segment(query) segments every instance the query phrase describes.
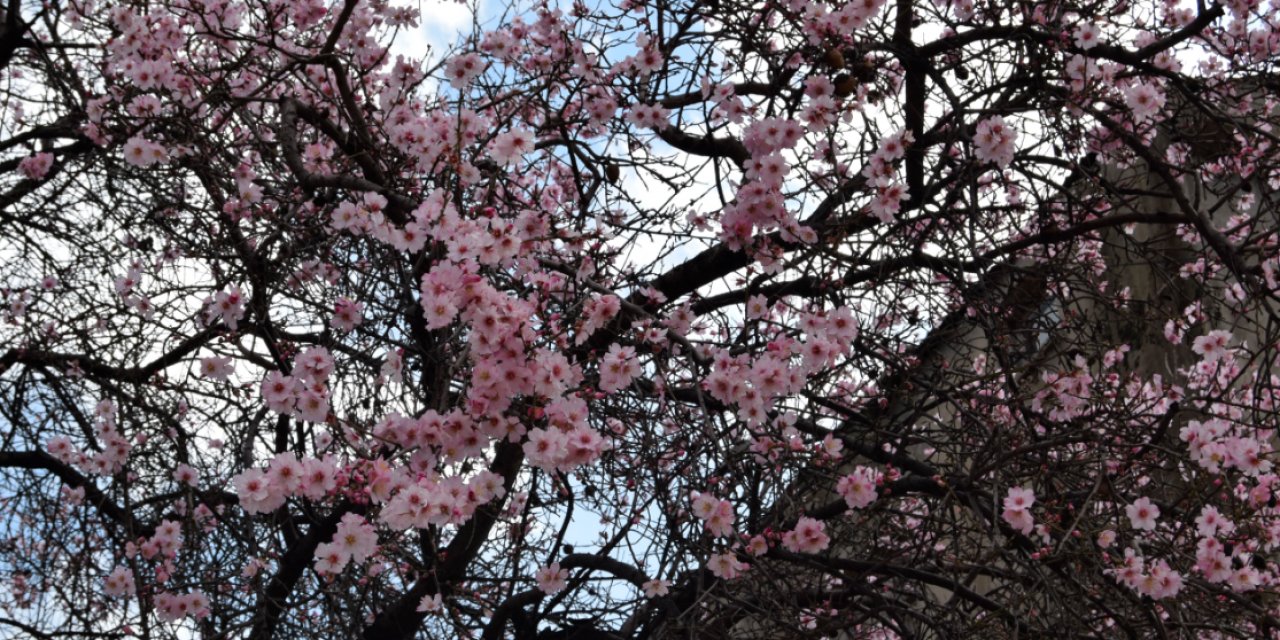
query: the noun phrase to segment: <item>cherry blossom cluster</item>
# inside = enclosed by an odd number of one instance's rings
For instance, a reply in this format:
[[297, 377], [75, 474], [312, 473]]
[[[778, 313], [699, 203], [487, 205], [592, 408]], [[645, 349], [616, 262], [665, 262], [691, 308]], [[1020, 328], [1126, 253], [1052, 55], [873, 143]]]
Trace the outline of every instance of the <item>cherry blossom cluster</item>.
[[52, 167], [54, 160], [53, 154], [45, 152], [34, 154], [25, 158], [19, 163], [18, 170], [27, 178], [33, 180], [39, 180], [45, 177]]
[[976, 131], [973, 139], [975, 156], [979, 161], [993, 163], [1002, 168], [1006, 167], [1013, 159], [1016, 150], [1017, 132], [999, 116], [993, 116], [979, 121], [976, 126]]
[[188, 617], [202, 619], [209, 615], [209, 598], [202, 592], [198, 590], [182, 594], [176, 594], [165, 592], [158, 593], [154, 599], [158, 619], [163, 622], [169, 622]]
[[456, 476], [437, 478], [425, 477], [412, 482], [401, 476], [391, 482], [396, 487], [393, 497], [384, 504], [379, 518], [394, 530], [420, 529], [463, 524], [473, 516], [477, 508], [505, 495], [502, 478], [486, 469], [465, 481]]
[[850, 509], [864, 509], [871, 505], [878, 497], [877, 487], [883, 482], [883, 474], [870, 467], [859, 465], [850, 473], [840, 478], [836, 486], [836, 491], [844, 500]]
[[131, 164], [140, 167], [149, 167], [158, 163], [166, 162], [169, 158], [168, 150], [161, 144], [141, 136], [134, 136], [127, 141], [123, 149], [125, 159]]
[[1256, 431], [1243, 425], [1237, 425], [1220, 418], [1213, 418], [1205, 421], [1191, 420], [1179, 432], [1180, 439], [1187, 444], [1191, 460], [1210, 473], [1217, 474], [1229, 469], [1236, 469], [1248, 476], [1255, 477], [1272, 472], [1273, 464], [1270, 458], [1273, 449], [1268, 442], [1257, 437]]
[[1035, 526], [1035, 519], [1030, 510], [1036, 500], [1034, 493], [1031, 489], [1020, 487], [1014, 487], [1009, 489], [1003, 503], [1003, 510], [1001, 516], [1005, 523], [1022, 534], [1029, 535]]
[[840, 307], [833, 310], [800, 313], [799, 328], [806, 333], [806, 341], [780, 337], [771, 342], [768, 349], [754, 360], [743, 355], [732, 356], [722, 351], [713, 352], [714, 369], [702, 384], [714, 398], [728, 405], [736, 405], [738, 418], [751, 428], [763, 425], [778, 399], [798, 392], [804, 385], [808, 375], [850, 351], [859, 331], [858, 324], [849, 308]]
[[[1213, 584], [1224, 584], [1234, 591], [1240, 593], [1247, 593], [1273, 581], [1274, 577], [1271, 572], [1265, 572], [1257, 567], [1254, 560], [1260, 556], [1246, 548], [1237, 548], [1229, 547], [1213, 534], [1205, 534], [1201, 530], [1202, 536], [1197, 543], [1194, 568], [1203, 575], [1204, 579]], [[1232, 533], [1232, 529], [1223, 528], [1220, 535], [1227, 536]]]
[[364, 322], [364, 304], [346, 297], [339, 297], [335, 304], [334, 314], [331, 321], [332, 326], [344, 332], [349, 332]]
[[[93, 507], [110, 530], [74, 541], [96, 552], [49, 566], [96, 566], [90, 581], [106, 595], [185, 634], [201, 618], [272, 638], [319, 626], [332, 599], [371, 637], [410, 610], [439, 637], [475, 636], [475, 625], [548, 624], [568, 606], [598, 606], [596, 568], [566, 560], [565, 530], [590, 512], [607, 540], [651, 540], [653, 557], [632, 558], [638, 607], [703, 606], [719, 620], [700, 569], [726, 581], [803, 558], [822, 594], [843, 570], [822, 563], [867, 552], [872, 565], [919, 562], [942, 574], [979, 561], [946, 520], [958, 512], [1012, 538], [992, 572], [1033, 590], [1066, 560], [1088, 594], [1110, 590], [1222, 612], [1235, 595], [1279, 586], [1280, 509], [1276, 508], [1274, 335], [1254, 317], [1280, 281], [1269, 194], [1275, 187], [1274, 97], [1234, 86], [1277, 61], [1277, 23], [1260, 2], [1016, 6], [964, 0], [886, 10], [884, 0], [718, 5], [704, 14], [657, 2], [516, 6], [443, 54], [416, 58], [388, 41], [418, 26], [418, 10], [385, 2], [170, 0], [143, 5], [78, 0], [47, 6], [0, 66], [16, 87], [49, 64], [46, 98], [3, 101], [8, 133], [4, 211], [28, 248], [50, 234], [59, 246], [21, 272], [5, 267], [4, 320], [17, 346], [0, 349], [0, 391], [31, 394], [32, 435], [16, 427], [3, 459], [63, 481], [46, 508], [14, 518], [59, 526]], [[1010, 605], [1007, 585], [947, 591], [958, 607], [934, 607], [909, 572], [867, 573], [869, 590], [841, 588], [849, 599], [930, 616], [984, 609], [1035, 627], [1063, 611]], [[1160, 295], [1116, 285], [1119, 247], [1206, 299], [1165, 314]], [[1146, 334], [1118, 346], [1100, 339], [1091, 305], [1165, 325], [1170, 366], [1156, 374]], [[859, 608], [820, 599], [764, 613], [821, 635]], [[100, 215], [109, 232], [85, 231], [87, 257], [62, 268], [80, 224], [57, 209]], [[1060, 305], [1050, 328], [1028, 319], [1014, 293]], [[1134, 603], [1095, 608], [1081, 600], [1070, 616], [1110, 625]], [[527, 608], [508, 597], [532, 581], [546, 608]], [[726, 601], [748, 600], [742, 581], [715, 587]], [[863, 621], [852, 635], [909, 636]], [[1183, 126], [1195, 110], [1213, 117], [1205, 127]], [[1261, 597], [1247, 615], [1276, 615]], [[797, 510], [756, 502], [774, 495]], [[1156, 194], [1161, 212], [1139, 211]]]
[[875, 188], [876, 194], [869, 206], [869, 211], [881, 221], [887, 223], [893, 220], [899, 210], [906, 194], [896, 169], [896, 163], [905, 155], [907, 147], [913, 142], [912, 135], [909, 131], [900, 131], [881, 140], [878, 149], [869, 159], [863, 171], [863, 175], [868, 178], [870, 185]]
[[331, 541], [317, 546], [315, 564], [317, 572], [324, 574], [333, 574], [341, 572], [348, 563], [363, 563], [375, 554], [378, 548], [376, 531], [361, 515], [349, 513], [343, 516]]
[[1117, 580], [1139, 593], [1153, 599], [1162, 599], [1177, 596], [1183, 585], [1183, 579], [1180, 573], [1174, 570], [1163, 560], [1154, 561], [1148, 566], [1145, 560], [1132, 549], [1127, 549], [1121, 566], [1111, 571]]
[[797, 523], [794, 529], [783, 534], [782, 541], [783, 546], [790, 551], [802, 553], [817, 553], [826, 549], [832, 541], [826, 532], [825, 526], [822, 521], [807, 517], [801, 517]]
[[232, 480], [241, 506], [248, 513], [267, 513], [280, 508], [290, 496], [299, 496], [314, 500], [322, 499], [345, 482], [346, 476], [341, 474], [337, 462], [331, 458], [304, 458], [300, 460], [293, 453], [283, 453], [275, 456], [265, 469], [251, 468], [236, 475]]
[[737, 249], [750, 246], [757, 230], [782, 229], [788, 239], [812, 238], [811, 233], [802, 230], [793, 212], [788, 209], [782, 190], [790, 168], [782, 153], [794, 148], [803, 137], [804, 129], [795, 121], [782, 118], [765, 118], [754, 121], [745, 127], [742, 142], [751, 156], [744, 175], [746, 179], [738, 188], [734, 202], [721, 213], [721, 236], [730, 247]]
[[61, 436], [50, 439], [45, 445], [45, 450], [52, 456], [64, 464], [72, 465], [94, 475], [109, 476], [118, 473], [123, 469], [135, 445], [119, 431], [117, 406], [112, 400], [101, 400], [95, 407], [93, 413], [93, 434], [101, 450], [90, 454], [77, 448], [69, 437]]
[[205, 323], [210, 324], [220, 319], [230, 330], [237, 330], [239, 321], [245, 317], [245, 306], [246, 301], [239, 287], [231, 286], [216, 294], [206, 301]]
[[609, 441], [585, 423], [587, 409], [584, 403], [580, 399], [555, 402], [545, 408], [542, 415], [552, 424], [550, 428], [537, 427], [528, 431], [528, 438], [523, 447], [531, 465], [547, 471], [570, 471], [596, 460], [609, 446]]
[[1031, 405], [1032, 409], [1045, 415], [1052, 422], [1065, 422], [1082, 415], [1091, 408], [1090, 402], [1095, 381], [1089, 366], [1082, 358], [1076, 358], [1073, 369], [1062, 371], [1046, 371], [1042, 373], [1043, 389], [1038, 391]]
[[852, 2], [825, 4], [791, 3], [795, 9], [803, 13], [805, 20], [805, 33], [815, 40], [825, 39], [829, 37], [841, 37], [865, 28], [871, 20], [877, 16], [885, 4], [884, 0], [860, 0]]
[[[159, 560], [160, 564], [153, 567], [155, 585], [164, 585], [170, 582], [176, 567], [176, 560], [183, 543], [182, 526], [177, 520], [166, 520], [157, 527], [153, 535], [137, 544], [130, 542], [126, 545], [125, 556], [132, 562], [137, 563], [143, 560]], [[158, 619], [163, 622], [173, 621], [188, 617], [200, 619], [210, 614], [209, 601], [202, 591], [196, 590], [180, 593], [164, 590], [156, 593], [154, 598]], [[137, 584], [133, 570], [125, 566], [117, 565], [104, 579], [103, 592], [110, 597], [125, 598], [135, 596], [137, 592]]]
[[726, 580], [732, 580], [737, 578], [751, 566], [747, 563], [742, 561], [732, 552], [716, 553], [710, 557], [707, 563], [708, 569], [717, 577]]
[[708, 492], [692, 492], [691, 497], [691, 511], [693, 515], [703, 522], [706, 529], [713, 536], [722, 538], [731, 536], [735, 532], [733, 527], [736, 517], [732, 503], [727, 500], [717, 498]]
[[117, 566], [112, 571], [104, 580], [103, 592], [108, 596], [113, 597], [126, 597], [130, 596], [135, 592], [136, 584], [133, 573], [131, 570], [123, 566]]

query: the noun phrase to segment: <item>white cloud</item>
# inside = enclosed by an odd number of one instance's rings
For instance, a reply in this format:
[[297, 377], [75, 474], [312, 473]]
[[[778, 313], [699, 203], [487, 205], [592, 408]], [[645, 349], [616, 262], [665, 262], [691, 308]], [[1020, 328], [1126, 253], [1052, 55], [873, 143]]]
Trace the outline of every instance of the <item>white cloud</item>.
[[399, 35], [391, 49], [393, 53], [410, 58], [421, 59], [430, 51], [438, 53], [446, 50], [470, 34], [474, 15], [482, 16], [483, 3], [478, 0], [471, 2], [459, 2], [455, 0], [425, 0], [409, 4], [417, 7], [420, 13], [419, 28]]

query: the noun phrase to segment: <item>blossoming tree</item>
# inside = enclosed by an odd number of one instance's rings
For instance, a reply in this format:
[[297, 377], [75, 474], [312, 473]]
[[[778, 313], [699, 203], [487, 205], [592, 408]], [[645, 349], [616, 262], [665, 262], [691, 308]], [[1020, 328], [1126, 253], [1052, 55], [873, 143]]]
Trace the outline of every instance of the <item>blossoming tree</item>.
[[143, 638], [652, 638], [1267, 637], [1280, 633], [1277, 417], [1277, 99], [1280, 25], [1274, 1], [1061, 0], [639, 1], [489, 6], [451, 49], [409, 53], [433, 12], [380, 0], [8, 0], [0, 14], [0, 578], [0, 637]]

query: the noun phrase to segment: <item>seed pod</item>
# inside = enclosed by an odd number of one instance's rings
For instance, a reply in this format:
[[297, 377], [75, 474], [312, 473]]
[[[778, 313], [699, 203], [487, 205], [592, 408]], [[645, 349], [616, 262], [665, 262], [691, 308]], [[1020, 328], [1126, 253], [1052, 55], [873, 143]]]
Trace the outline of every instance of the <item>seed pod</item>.
[[864, 83], [870, 82], [875, 79], [876, 71], [875, 65], [864, 57], [860, 57], [848, 67], [858, 81]]
[[843, 53], [838, 48], [828, 48], [824, 54], [823, 58], [825, 63], [834, 70], [839, 70], [844, 68], [846, 63]]
[[842, 73], [835, 78], [834, 83], [834, 89], [836, 97], [844, 98], [853, 94], [857, 87], [857, 83], [852, 76], [846, 73]]

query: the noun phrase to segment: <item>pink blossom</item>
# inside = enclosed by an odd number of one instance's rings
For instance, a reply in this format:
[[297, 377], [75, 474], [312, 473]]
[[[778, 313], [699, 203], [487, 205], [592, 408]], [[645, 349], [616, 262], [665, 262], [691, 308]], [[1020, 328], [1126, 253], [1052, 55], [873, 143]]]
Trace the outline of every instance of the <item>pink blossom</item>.
[[1035, 521], [1028, 509], [1013, 509], [1005, 508], [1002, 513], [1002, 519], [1012, 528], [1024, 535], [1029, 535], [1035, 527]]
[[494, 139], [489, 148], [490, 154], [498, 164], [509, 166], [518, 163], [524, 155], [534, 150], [534, 135], [528, 131], [516, 129], [500, 134]]
[[168, 157], [168, 152], [164, 147], [141, 136], [134, 136], [127, 141], [124, 146], [124, 156], [126, 161], [135, 166], [142, 167], [148, 167], [157, 163], [167, 161]]
[[347, 513], [341, 520], [334, 535], [333, 542], [342, 553], [348, 556], [355, 562], [360, 563], [372, 556], [378, 550], [376, 530], [361, 516], [353, 513]]
[[1145, 497], [1141, 497], [1126, 507], [1126, 514], [1129, 519], [1132, 526], [1136, 529], [1148, 531], [1153, 531], [1156, 527], [1156, 521], [1160, 514], [1160, 510], [1156, 505], [1152, 504], [1149, 498]]
[[1090, 23], [1083, 23], [1078, 25], [1074, 33], [1074, 41], [1077, 47], [1083, 50], [1088, 50], [1098, 45], [1099, 41], [1100, 30], [1097, 25]]
[[1200, 356], [1207, 362], [1215, 362], [1220, 360], [1230, 353], [1228, 345], [1232, 338], [1231, 332], [1224, 330], [1214, 330], [1194, 339], [1192, 348], [1193, 352]]
[[443, 605], [441, 593], [423, 596], [415, 610], [419, 612], [437, 612], [443, 609]]
[[1165, 101], [1164, 93], [1153, 84], [1144, 82], [1139, 82], [1129, 87], [1125, 92], [1125, 103], [1131, 111], [1135, 120], [1141, 122], [1151, 119], [1164, 107]]
[[749, 124], [744, 131], [742, 140], [748, 151], [754, 156], [761, 156], [792, 148], [803, 138], [805, 129], [796, 121], [785, 118], [773, 117], [775, 118], [760, 118]]
[[666, 580], [656, 579], [652, 579], [643, 583], [641, 586], [642, 591], [645, 597], [650, 599], [665, 596], [669, 593], [670, 582]]
[[692, 513], [700, 519], [705, 520], [710, 518], [715, 512], [720, 501], [713, 495], [709, 493], [693, 492], [692, 497]]
[[1262, 583], [1262, 576], [1260, 571], [1254, 567], [1247, 564], [1234, 570], [1227, 579], [1226, 582], [1231, 589], [1238, 593], [1244, 593], [1252, 591], [1258, 588]]
[[446, 65], [446, 74], [452, 86], [456, 89], [462, 89], [485, 70], [485, 64], [479, 56], [473, 53], [468, 53], [453, 57]]
[[1182, 588], [1182, 577], [1180, 573], [1171, 569], [1164, 560], [1154, 562], [1147, 573], [1139, 578], [1135, 589], [1140, 593], [1154, 599], [1163, 599], [1176, 596]]
[[522, 447], [531, 464], [539, 468], [550, 470], [556, 469], [567, 453], [568, 444], [567, 439], [563, 432], [557, 429], [548, 429], [537, 428], [529, 430], [527, 440]]
[[1195, 521], [1199, 535], [1203, 537], [1209, 537], [1216, 536], [1221, 531], [1224, 535], [1228, 535], [1234, 532], [1235, 528], [1234, 524], [1220, 513], [1217, 508], [1211, 505], [1205, 505], [1201, 510], [1200, 514]]
[[600, 389], [608, 394], [621, 390], [630, 384], [632, 380], [640, 374], [642, 369], [635, 355], [634, 348], [613, 344], [600, 363]]
[[566, 569], [562, 569], [558, 563], [553, 563], [548, 566], [540, 567], [535, 573], [535, 579], [538, 589], [547, 594], [554, 594], [564, 589], [567, 585], [568, 572]]
[[1106, 549], [1110, 548], [1115, 542], [1117, 535], [1114, 530], [1104, 530], [1097, 535], [1097, 543], [1099, 548]]
[[493, 57], [503, 60], [513, 60], [522, 50], [521, 42], [517, 41], [509, 29], [501, 29], [487, 33], [481, 43], [480, 49]]
[[164, 592], [157, 595], [154, 600], [157, 611], [157, 616], [161, 621], [169, 622], [188, 617], [199, 619], [206, 617], [209, 612], [208, 608], [209, 602], [206, 596], [198, 590], [190, 593], [181, 595]]
[[891, 163], [901, 158], [905, 155], [907, 147], [914, 143], [914, 138], [911, 132], [904, 129], [881, 139], [879, 146], [875, 156], [885, 163]]
[[267, 474], [267, 478], [273, 485], [286, 494], [296, 493], [304, 481], [304, 469], [301, 463], [293, 453], [287, 452], [275, 456], [269, 464]]
[[331, 324], [340, 331], [349, 332], [364, 322], [363, 312], [364, 304], [341, 296], [335, 303], [335, 309]]
[[232, 286], [206, 299], [207, 310], [206, 315], [207, 322], [211, 323], [216, 319], [221, 319], [230, 330], [235, 331], [238, 327], [238, 321], [244, 317], [244, 296], [238, 287]]
[[1032, 490], [1021, 487], [1013, 487], [1008, 490], [1006, 498], [1004, 499], [1003, 506], [1007, 509], [1028, 509], [1035, 503], [1036, 499]]
[[1012, 161], [1015, 151], [1015, 144], [1018, 135], [1000, 116], [993, 116], [980, 121], [977, 125], [974, 138], [975, 156], [980, 162], [988, 162], [993, 163], [1002, 168], [1007, 166]]
[[305, 497], [312, 499], [320, 499], [336, 488], [337, 482], [337, 473], [334, 462], [329, 459], [323, 459], [307, 458], [302, 461], [303, 467], [303, 478], [299, 490]]
[[230, 357], [220, 356], [214, 356], [201, 359], [200, 368], [200, 374], [204, 377], [225, 381], [234, 370], [234, 365], [233, 361]]
[[133, 594], [135, 590], [135, 584], [133, 572], [124, 566], [117, 566], [106, 578], [104, 582], [104, 592], [107, 596], [116, 597], [125, 597]]
[[28, 179], [35, 180], [43, 179], [47, 175], [53, 164], [54, 156], [50, 153], [42, 152], [27, 157], [20, 161], [18, 168], [19, 172]]
[[1214, 538], [1204, 538], [1199, 541], [1197, 548], [1195, 569], [1204, 575], [1205, 579], [1212, 583], [1224, 583], [1234, 574], [1231, 559], [1223, 551], [1222, 544]]
[[736, 518], [732, 504], [728, 501], [719, 499], [709, 493], [693, 492], [691, 509], [694, 516], [704, 521], [706, 529], [715, 537], [726, 537], [732, 534], [732, 527]]
[[628, 113], [626, 117], [627, 120], [638, 127], [652, 129], [661, 129], [668, 126], [669, 110], [658, 105], [646, 105], [642, 104], [633, 106]]
[[790, 551], [804, 553], [816, 553], [828, 548], [830, 539], [826, 533], [824, 524], [820, 521], [807, 517], [801, 517], [793, 530], [783, 535], [783, 545]]
[[69, 463], [75, 456], [77, 452], [70, 438], [63, 436], [57, 436], [49, 440], [45, 445], [45, 450], [53, 457], [64, 463]]
[[115, 279], [113, 283], [115, 292], [121, 296], [129, 296], [142, 282], [143, 276], [140, 268], [135, 266], [130, 268], [124, 276]]
[[582, 324], [578, 329], [575, 344], [582, 344], [593, 334], [601, 328], [621, 310], [621, 300], [615, 295], [604, 295], [588, 299], [584, 304]]
[[327, 348], [320, 346], [313, 346], [295, 356], [293, 363], [296, 376], [312, 382], [322, 383], [326, 381], [334, 369], [334, 359]]
[[285, 501], [284, 494], [276, 490], [261, 469], [249, 469], [232, 478], [242, 508], [249, 513], [263, 513], [273, 511], [283, 505]]
[[901, 183], [883, 179], [877, 181], [877, 187], [875, 196], [869, 205], [868, 210], [882, 222], [887, 223], [892, 222], [900, 209], [901, 203], [906, 195], [906, 188]]
[[293, 410], [295, 399], [296, 380], [278, 371], [269, 371], [260, 386], [261, 394], [268, 409], [280, 413], [289, 413]]
[[872, 504], [877, 498], [876, 486], [880, 475], [869, 467], [857, 466], [852, 473], [841, 478], [837, 484], [837, 491], [844, 499], [849, 508], [862, 509]]
[[738, 560], [736, 556], [732, 553], [713, 554], [708, 561], [707, 565], [709, 569], [716, 577], [727, 580], [731, 580], [736, 578], [750, 566]]
[[180, 464], [174, 469], [173, 476], [174, 481], [184, 485], [195, 487], [199, 480], [199, 474], [194, 468], [187, 464]]
[[663, 59], [662, 55], [657, 48], [648, 42], [649, 38], [642, 34], [641, 39], [636, 45], [641, 47], [641, 52], [631, 58], [632, 69], [641, 77], [646, 77], [660, 70], [663, 64]]
[[344, 551], [340, 545], [332, 543], [322, 543], [316, 546], [315, 555], [315, 561], [316, 571], [322, 574], [335, 574], [341, 572], [350, 560], [350, 555]]

